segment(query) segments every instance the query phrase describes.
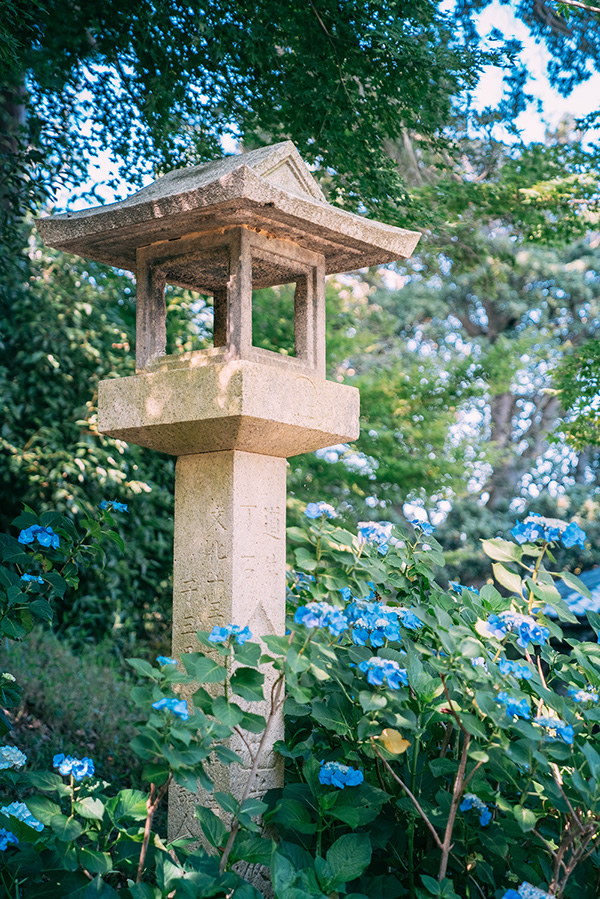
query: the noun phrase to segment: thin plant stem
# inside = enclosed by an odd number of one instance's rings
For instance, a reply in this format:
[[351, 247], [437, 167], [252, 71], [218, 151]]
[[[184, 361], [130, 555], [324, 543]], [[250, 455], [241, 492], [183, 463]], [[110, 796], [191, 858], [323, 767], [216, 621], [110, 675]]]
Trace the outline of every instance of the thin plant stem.
[[387, 761], [380, 752], [377, 746], [373, 742], [373, 748], [376, 755], [380, 758], [386, 769], [405, 792], [413, 804], [416, 810], [427, 826], [431, 833], [438, 848], [442, 851], [443, 845], [436, 830], [415, 796], [410, 789], [394, 771]]
[[144, 833], [139, 860], [136, 879], [136, 883], [141, 883], [150, 838], [153, 818], [160, 803], [167, 791], [172, 779], [170, 774], [166, 781], [157, 789], [154, 783], [151, 784], [150, 795], [147, 801], [147, 815], [144, 828]]
[[452, 799], [442, 847], [442, 855], [438, 875], [438, 882], [442, 881], [446, 875], [450, 851], [452, 844], [452, 834], [460, 800], [463, 793], [466, 767], [471, 736], [465, 732], [465, 734], [458, 771], [454, 782]]
[[[272, 688], [272, 703], [270, 713], [263, 732], [240, 802], [240, 807], [248, 797], [252, 788], [258, 769], [259, 764], [267, 742], [271, 727], [279, 710], [283, 704], [284, 698], [280, 698], [283, 689], [284, 679], [283, 674], [280, 674]], [[219, 869], [221, 874], [224, 872], [237, 834], [239, 830], [239, 822], [237, 818], [233, 821], [230, 833], [221, 858]]]

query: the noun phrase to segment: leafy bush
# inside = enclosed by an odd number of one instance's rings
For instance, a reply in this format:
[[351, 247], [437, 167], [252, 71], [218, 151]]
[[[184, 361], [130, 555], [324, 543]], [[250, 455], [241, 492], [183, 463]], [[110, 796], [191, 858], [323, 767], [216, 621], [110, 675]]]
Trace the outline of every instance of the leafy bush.
[[[335, 512], [325, 503], [307, 507], [308, 527], [290, 529], [298, 570], [289, 588], [293, 617], [287, 636], [268, 636], [256, 644], [246, 628], [225, 626], [198, 635], [202, 649], [177, 661], [160, 656], [155, 666], [140, 660], [130, 662], [142, 680], [131, 692], [141, 720], [131, 747], [141, 760], [146, 791], [118, 790], [105, 782], [90, 758], [54, 757], [55, 773], [28, 772], [18, 748], [0, 747], [5, 791], [16, 799], [0, 809], [1, 874], [7, 895], [35, 896], [228, 897], [251, 899], [261, 894], [237, 872], [239, 863], [267, 865], [277, 899], [412, 897], [535, 899], [588, 895], [598, 882], [597, 844], [600, 827], [600, 755], [595, 747], [599, 720], [600, 645], [564, 637], [558, 622], [573, 619], [554, 585], [555, 575], [586, 592], [573, 575], [551, 571], [554, 547], [580, 545], [586, 537], [577, 525], [531, 516], [512, 530], [516, 543], [496, 538], [484, 542], [498, 588], [487, 584], [480, 593], [455, 585], [445, 592], [432, 575], [444, 559], [428, 524], [408, 533], [385, 523], [364, 525], [356, 536], [329, 521]], [[59, 524], [26, 523], [44, 549], [32, 552], [4, 543], [6, 596], [0, 625], [6, 634], [22, 637], [33, 614], [48, 614], [39, 590], [57, 590], [55, 536], [69, 537]], [[182, 839], [168, 843], [153, 831], [159, 807], [171, 783], [210, 794], [215, 762], [223, 766], [246, 763], [247, 776], [240, 794], [214, 791], [210, 803], [195, 808], [205, 845]], [[288, 764], [285, 787], [253, 799], [256, 774], [268, 745], [268, 732], [285, 701], [286, 739], [276, 746]], [[20, 567], [34, 558], [43, 582], [20, 590]], [[257, 749], [249, 740], [245, 759], [231, 749], [231, 736], [262, 733]], [[2, 682], [5, 705], [17, 702], [14, 683]], [[178, 692], [197, 684], [193, 711]], [[70, 557], [61, 570], [73, 580], [77, 562]], [[104, 528], [87, 523], [86, 532], [104, 540]], [[590, 626], [598, 633], [600, 616], [589, 613]], [[21, 789], [37, 791], [20, 804]], [[266, 675], [270, 686], [266, 702], [263, 693]]]

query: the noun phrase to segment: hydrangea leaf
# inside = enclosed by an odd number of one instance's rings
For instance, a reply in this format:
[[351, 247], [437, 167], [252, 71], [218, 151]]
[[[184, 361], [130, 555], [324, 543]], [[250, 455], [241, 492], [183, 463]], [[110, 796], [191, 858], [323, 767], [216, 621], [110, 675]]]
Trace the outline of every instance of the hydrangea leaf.
[[367, 834], [352, 833], [344, 835], [334, 842], [326, 854], [326, 859], [331, 879], [327, 886], [331, 890], [334, 884], [350, 882], [360, 876], [367, 867], [371, 859], [372, 851], [370, 839]]
[[516, 544], [506, 541], [500, 538], [482, 539], [482, 549], [488, 557], [496, 561], [503, 562], [519, 561], [523, 553], [521, 547]]
[[228, 835], [228, 831], [219, 817], [210, 809], [200, 805], [196, 805], [194, 812], [194, 816], [200, 821], [200, 825], [205, 836], [208, 841], [213, 847], [218, 848], [224, 845]]
[[528, 832], [534, 829], [537, 822], [537, 818], [534, 812], [520, 805], [518, 805], [513, 808], [513, 814], [520, 827], [523, 832]]
[[82, 825], [76, 820], [68, 817], [62, 814], [57, 814], [52, 817], [49, 823], [58, 838], [64, 842], [71, 842], [78, 838], [83, 831]]
[[522, 580], [519, 574], [508, 569], [504, 565], [499, 562], [495, 562], [492, 566], [494, 577], [496, 581], [513, 593], [521, 594], [522, 590]]
[[253, 668], [245, 667], [240, 667], [231, 675], [230, 683], [232, 691], [243, 698], [249, 701], [262, 701], [264, 698], [263, 690], [264, 676], [265, 675]]

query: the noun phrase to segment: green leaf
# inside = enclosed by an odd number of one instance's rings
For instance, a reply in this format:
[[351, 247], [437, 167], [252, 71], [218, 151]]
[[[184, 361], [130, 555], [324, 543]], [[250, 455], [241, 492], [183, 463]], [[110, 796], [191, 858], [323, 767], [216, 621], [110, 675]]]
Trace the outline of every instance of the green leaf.
[[227, 672], [224, 666], [220, 665], [213, 659], [207, 657], [200, 653], [195, 653], [191, 654], [184, 654], [182, 661], [188, 673], [195, 677], [199, 684], [208, 683], [216, 683], [224, 681], [227, 675]]
[[[325, 702], [315, 701], [312, 704], [312, 717], [320, 724], [328, 730], [343, 736], [351, 734], [351, 728], [347, 722], [342, 720], [338, 710], [333, 712]], [[369, 702], [372, 697], [369, 693]]]
[[482, 540], [482, 548], [486, 555], [492, 559], [501, 562], [521, 561], [522, 553], [521, 547], [516, 544], [506, 541], [500, 538], [494, 538], [492, 539], [486, 539]]
[[63, 794], [68, 793], [69, 789], [63, 781], [63, 778], [51, 772], [28, 772], [27, 777], [29, 784], [37, 789], [49, 792], [56, 791]]
[[49, 825], [53, 817], [62, 814], [59, 805], [48, 798], [44, 796], [31, 796], [27, 798], [27, 806], [32, 814], [44, 825]]
[[221, 819], [210, 809], [199, 805], [195, 807], [194, 815], [200, 822], [201, 827], [205, 837], [212, 846], [216, 848], [222, 847], [227, 840], [228, 832]]
[[144, 677], [148, 677], [154, 680], [158, 680], [161, 676], [159, 671], [153, 667], [150, 663], [144, 660], [136, 658], [131, 658], [126, 660], [129, 665], [136, 671]]
[[104, 814], [104, 805], [100, 799], [91, 797], [84, 797], [83, 799], [79, 800], [75, 803], [75, 810], [82, 818], [97, 820], [101, 820]]
[[522, 594], [522, 579], [519, 573], [514, 572], [498, 562], [492, 564], [493, 571], [496, 581], [513, 593], [520, 595]]
[[564, 571], [560, 573], [559, 578], [562, 579], [565, 584], [576, 592], [591, 600], [592, 596], [590, 591], [580, 578], [570, 572]]
[[104, 882], [101, 875], [97, 875], [87, 888], [84, 895], [86, 899], [95, 899], [95, 897], [101, 897], [101, 899], [118, 899], [119, 895], [114, 889]]
[[106, 802], [106, 809], [113, 823], [118, 824], [124, 819], [139, 821], [145, 820], [147, 816], [147, 794], [143, 792], [129, 789], [125, 789], [120, 791], [117, 796], [110, 799]]
[[93, 874], [104, 874], [112, 870], [112, 861], [109, 853], [96, 851], [86, 848], [80, 848], [78, 851], [78, 856], [81, 867]]
[[244, 713], [240, 707], [234, 703], [228, 703], [224, 696], [217, 696], [212, 703], [212, 715], [220, 722], [230, 728], [234, 727], [242, 722], [244, 717]]
[[345, 883], [353, 880], [361, 875], [370, 863], [372, 852], [371, 844], [368, 834], [353, 833], [344, 835], [334, 842], [326, 854], [326, 860], [330, 870], [332, 884]]
[[83, 831], [82, 825], [76, 820], [68, 817], [62, 814], [57, 814], [50, 819], [49, 823], [55, 833], [60, 840], [64, 842], [70, 842], [78, 838]]
[[264, 674], [253, 668], [245, 667], [240, 667], [232, 675], [230, 682], [232, 691], [248, 701], [260, 701], [264, 700], [263, 690]]
[[537, 818], [533, 811], [532, 811], [519, 805], [513, 807], [513, 814], [522, 831], [528, 832], [534, 829], [537, 822]]
[[241, 765], [245, 764], [239, 755], [228, 747], [220, 744], [217, 744], [213, 746], [213, 751], [215, 755], [223, 764], [228, 765], [236, 763]]

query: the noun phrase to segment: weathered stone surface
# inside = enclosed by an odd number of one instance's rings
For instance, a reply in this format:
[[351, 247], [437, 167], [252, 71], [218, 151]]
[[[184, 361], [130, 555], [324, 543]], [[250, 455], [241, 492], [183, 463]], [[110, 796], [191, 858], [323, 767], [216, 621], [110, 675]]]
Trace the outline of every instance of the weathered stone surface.
[[[198, 650], [197, 630], [209, 631], [216, 625], [233, 623], [249, 627], [255, 638], [268, 633], [283, 634], [285, 629], [285, 535], [286, 459], [236, 451], [184, 456], [177, 461], [175, 502], [173, 641], [173, 654], [179, 659], [183, 653]], [[234, 737], [230, 745], [246, 762], [245, 767], [213, 765], [210, 772], [217, 790], [232, 792], [239, 799], [244, 790], [252, 762], [250, 752], [256, 752], [261, 735], [246, 733], [250, 748], [238, 737]], [[176, 787], [170, 798], [169, 830], [171, 838], [201, 835], [198, 823], [193, 814], [194, 806], [203, 798]], [[283, 719], [280, 714], [270, 734], [270, 745], [258, 768], [256, 779], [249, 795], [260, 796], [267, 790], [281, 785], [282, 762], [272, 750], [273, 741], [283, 738]], [[267, 714], [266, 705], [255, 703], [247, 705], [254, 713]]]
[[40, 219], [37, 224], [44, 241], [52, 246], [128, 270], [135, 270], [136, 250], [140, 247], [234, 225], [244, 225], [281, 239], [285, 239], [324, 256], [326, 273], [336, 273], [389, 262], [410, 256], [419, 239], [419, 233], [387, 225], [344, 211], [325, 202], [317, 184], [290, 141], [241, 155], [228, 157], [205, 165], [174, 171], [121, 202], [102, 207]]
[[359, 432], [359, 391], [354, 388], [288, 369], [289, 359], [283, 356], [279, 367], [245, 361], [213, 362], [214, 356], [198, 353], [179, 361], [173, 356], [150, 372], [130, 377], [102, 381], [99, 386], [99, 428], [102, 433], [157, 450], [179, 456], [237, 449], [242, 451], [280, 457], [288, 457], [338, 443], [355, 440]]

